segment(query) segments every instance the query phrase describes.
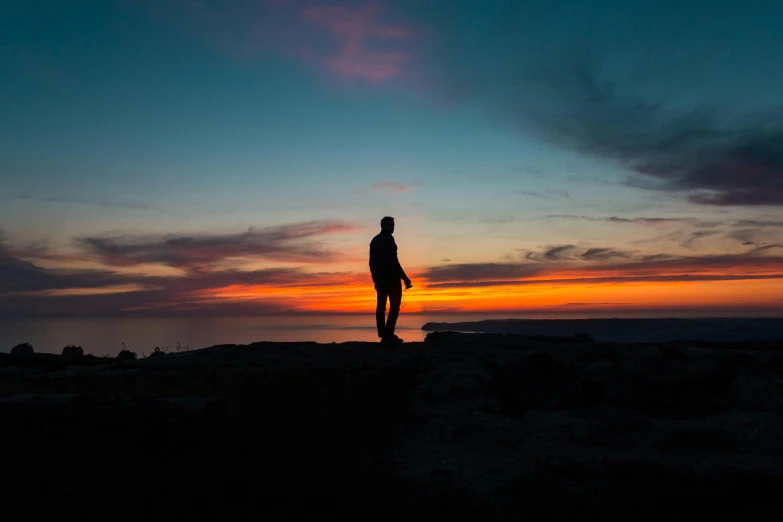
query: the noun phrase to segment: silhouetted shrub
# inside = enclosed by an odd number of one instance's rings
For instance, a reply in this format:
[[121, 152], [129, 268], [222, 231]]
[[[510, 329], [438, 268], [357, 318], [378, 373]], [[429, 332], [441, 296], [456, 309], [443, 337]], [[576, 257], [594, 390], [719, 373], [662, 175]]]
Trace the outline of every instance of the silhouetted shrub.
[[12, 348], [10, 355], [13, 360], [19, 362], [24, 362], [31, 361], [35, 359], [35, 355], [33, 347], [30, 343], [23, 343], [19, 344]]
[[118, 355], [115, 360], [116, 362], [135, 361], [137, 358], [137, 354], [128, 350], [122, 350]]

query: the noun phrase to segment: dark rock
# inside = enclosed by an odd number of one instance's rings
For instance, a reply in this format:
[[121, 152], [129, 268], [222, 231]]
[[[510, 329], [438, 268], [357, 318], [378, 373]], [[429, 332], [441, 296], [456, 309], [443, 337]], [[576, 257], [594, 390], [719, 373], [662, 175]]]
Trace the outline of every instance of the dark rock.
[[585, 405], [588, 406], [603, 404], [607, 400], [608, 390], [607, 384], [604, 382], [594, 380], [592, 381], [586, 381], [582, 383], [582, 391]]
[[740, 375], [732, 385], [732, 395], [738, 406], [747, 409], [765, 410], [769, 408], [771, 402], [775, 402], [776, 396], [774, 392], [774, 384], [771, 380], [751, 375]]
[[768, 466], [744, 468], [725, 462], [692, 462], [688, 465], [679, 465], [667, 460], [650, 456], [627, 456], [597, 459], [588, 455], [570, 456], [548, 455], [537, 460], [530, 478], [520, 479], [508, 493], [520, 510], [535, 520], [563, 520], [576, 519], [614, 521], [629, 520], [659, 521], [720, 520], [741, 519], [762, 521], [773, 514], [774, 487], [783, 486], [783, 473]]
[[72, 364], [76, 363], [81, 362], [84, 356], [84, 352], [81, 346], [69, 345], [63, 349], [62, 354], [62, 359], [65, 364]]
[[630, 403], [635, 407], [660, 413], [687, 414], [695, 415], [716, 412], [727, 405], [727, 391], [722, 387], [720, 382], [708, 377], [691, 377], [687, 375], [670, 374], [653, 376], [639, 379], [634, 383], [633, 394], [630, 398]]
[[529, 337], [533, 340], [540, 342], [555, 344], [577, 344], [592, 343], [596, 341], [589, 335], [585, 333], [578, 333], [571, 336], [541, 336], [537, 335]]
[[30, 343], [23, 343], [17, 345], [13, 347], [10, 353], [11, 361], [19, 363], [27, 363], [35, 361], [35, 353], [33, 347]]
[[483, 394], [488, 386], [489, 382], [487, 381], [482, 382], [481, 376], [472, 373], [464, 372], [456, 372], [446, 376], [432, 388], [435, 399], [460, 398], [474, 397]]
[[608, 430], [599, 420], [590, 419], [568, 411], [546, 410], [530, 410], [523, 419], [523, 425], [529, 436], [535, 439], [561, 443], [578, 445], [591, 444], [603, 445], [607, 443]]
[[545, 352], [536, 352], [524, 357], [525, 369], [534, 375], [545, 376], [551, 376], [555, 374], [556, 368], [555, 358], [551, 353]]
[[584, 348], [583, 354], [586, 360], [593, 361], [610, 361], [616, 359], [619, 355], [617, 346], [609, 344], [595, 344]]
[[66, 423], [84, 418], [91, 418], [94, 425], [98, 426], [102, 422], [113, 422], [130, 423], [137, 421], [159, 423], [164, 420], [176, 419], [182, 421], [214, 420], [223, 416], [229, 411], [229, 404], [224, 398], [214, 397], [179, 397], [130, 400], [116, 399], [79, 394], [49, 394], [45, 395], [23, 395], [0, 398], [0, 413], [4, 418], [12, 414], [19, 421], [34, 422], [40, 419], [56, 424], [58, 421]]
[[159, 347], [156, 347], [154, 351], [151, 353], [149, 357], [156, 357], [166, 355], [165, 352], [161, 351]]
[[[90, 491], [93, 509], [119, 514], [121, 520], [198, 518], [238, 518], [250, 511], [269, 519], [310, 519], [314, 508], [320, 518], [355, 520], [599, 520], [608, 521], [777, 520], [780, 514], [779, 492], [783, 486], [783, 383], [777, 346], [751, 343], [732, 345], [567, 343], [506, 334], [476, 334], [431, 333], [427, 343], [406, 343], [390, 350], [376, 343], [256, 343], [244, 346], [226, 345], [163, 357], [158, 351], [140, 363], [111, 365], [112, 360], [84, 356], [92, 367], [63, 367], [59, 360], [44, 364], [46, 354], [36, 354], [36, 365], [0, 368], [0, 414], [4, 447], [15, 448], [4, 456], [0, 487], [8, 503], [23, 506], [33, 519], [62, 518], [75, 510], [72, 491]], [[153, 476], [166, 494], [136, 496], [131, 504], [114, 492], [133, 490]], [[116, 360], [135, 361], [129, 351]], [[49, 502], [37, 502], [43, 490]]]
[[733, 409], [699, 420], [662, 422], [658, 424], [652, 443], [660, 449], [682, 451], [701, 451], [708, 450], [722, 452], [758, 451], [783, 452], [783, 418], [772, 413], [747, 411]]
[[670, 361], [687, 364], [689, 360], [689, 356], [687, 350], [681, 346], [673, 345], [659, 345], [660, 358], [665, 361]]
[[615, 363], [611, 360], [604, 360], [591, 363], [586, 367], [586, 373], [596, 375], [606, 376], [610, 375], [615, 368]]
[[706, 356], [693, 359], [685, 365], [687, 371], [692, 373], [701, 374], [714, 374], [718, 372], [720, 367], [719, 362], [716, 357]]

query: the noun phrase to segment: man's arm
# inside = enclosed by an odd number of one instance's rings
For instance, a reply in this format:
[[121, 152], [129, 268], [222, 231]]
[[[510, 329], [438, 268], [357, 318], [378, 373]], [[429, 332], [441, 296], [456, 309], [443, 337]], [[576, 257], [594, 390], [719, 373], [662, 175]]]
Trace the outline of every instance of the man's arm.
[[377, 283], [376, 278], [376, 268], [373, 263], [374, 254], [373, 249], [374, 251], [374, 245], [372, 242], [370, 245], [369, 266], [373, 283]]
[[398, 273], [399, 277], [405, 282], [406, 286], [411, 286], [411, 281], [405, 273], [398, 259], [397, 252], [397, 247], [396, 243], [392, 237], [393, 251], [393, 264], [395, 269]]

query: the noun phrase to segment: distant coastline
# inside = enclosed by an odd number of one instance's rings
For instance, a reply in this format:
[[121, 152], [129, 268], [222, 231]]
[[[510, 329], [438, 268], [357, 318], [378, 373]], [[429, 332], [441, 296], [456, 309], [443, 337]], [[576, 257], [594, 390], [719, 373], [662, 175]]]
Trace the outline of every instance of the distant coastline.
[[495, 319], [461, 322], [429, 322], [422, 326], [422, 330], [430, 332], [437, 331], [449, 331], [554, 336], [568, 336], [586, 334], [598, 341], [609, 342], [671, 342], [683, 340], [716, 341], [766, 341], [783, 340], [783, 318], [676, 318], [646, 319], [605, 318], [607, 319]]

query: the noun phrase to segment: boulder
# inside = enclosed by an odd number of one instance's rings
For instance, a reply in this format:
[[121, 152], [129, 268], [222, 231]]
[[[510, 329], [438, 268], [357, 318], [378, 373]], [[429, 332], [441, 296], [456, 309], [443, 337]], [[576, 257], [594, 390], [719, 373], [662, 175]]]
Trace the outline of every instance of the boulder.
[[704, 355], [689, 361], [686, 365], [686, 370], [691, 373], [700, 374], [716, 374], [720, 371], [719, 362], [716, 357]]
[[491, 384], [491, 378], [479, 367], [471, 370], [458, 370], [445, 376], [437, 383], [432, 388], [432, 392], [436, 400], [446, 400], [452, 398], [463, 399], [486, 395]]
[[770, 398], [774, 400], [773, 382], [767, 379], [751, 375], [740, 375], [732, 385], [733, 395], [737, 405], [742, 408], [752, 410], [765, 410]]
[[70, 364], [78, 362], [82, 360], [84, 356], [84, 352], [81, 346], [69, 345], [63, 349], [62, 354], [62, 359], [65, 364]]
[[156, 357], [166, 355], [165, 352], [161, 351], [159, 347], [156, 347], [154, 351], [151, 353], [149, 357]]
[[523, 359], [526, 368], [531, 374], [542, 376], [553, 376], [556, 372], [557, 363], [554, 355], [548, 352], [539, 351], [526, 355]]
[[688, 419], [673, 421], [659, 421], [650, 441], [651, 447], [665, 451], [712, 451], [725, 454], [750, 451], [762, 453], [766, 452], [779, 453], [783, 447], [783, 418], [773, 413], [735, 409], [731, 409], [702, 419]]
[[551, 442], [575, 444], [575, 445], [590, 444], [602, 445], [606, 443], [607, 427], [597, 420], [584, 418], [573, 412], [556, 410], [530, 410], [525, 416], [522, 424], [528, 436], [533, 438]]

